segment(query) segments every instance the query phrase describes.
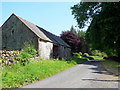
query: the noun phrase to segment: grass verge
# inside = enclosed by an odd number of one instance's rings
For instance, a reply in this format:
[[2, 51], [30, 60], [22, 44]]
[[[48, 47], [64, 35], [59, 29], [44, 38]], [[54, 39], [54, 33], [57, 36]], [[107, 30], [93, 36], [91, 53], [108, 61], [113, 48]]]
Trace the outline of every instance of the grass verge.
[[88, 59], [84, 57], [78, 58], [74, 57], [70, 59], [65, 59], [66, 62], [67, 60], [68, 64], [70, 62], [71, 64], [71, 62], [75, 64], [80, 64], [86, 61], [88, 61]]
[[103, 59], [101, 60], [100, 61], [100, 66], [101, 66], [109, 72], [110, 72], [115, 75], [120, 76], [120, 70], [119, 72], [120, 68], [120, 63], [117, 62], [113, 60], [107, 60]]
[[97, 56], [90, 56], [95, 60], [99, 60], [103, 59], [103, 57]]
[[[70, 59], [70, 61], [64, 60], [56, 60], [52, 59], [54, 60], [44, 60], [32, 61], [24, 66], [18, 63], [8, 67], [4, 67], [2, 70], [2, 88], [18, 88], [23, 86], [34, 82], [40, 80], [44, 79], [56, 74], [76, 65], [78, 60], [74, 60]], [[84, 60], [80, 60], [79, 63], [85, 62], [84, 61]]]

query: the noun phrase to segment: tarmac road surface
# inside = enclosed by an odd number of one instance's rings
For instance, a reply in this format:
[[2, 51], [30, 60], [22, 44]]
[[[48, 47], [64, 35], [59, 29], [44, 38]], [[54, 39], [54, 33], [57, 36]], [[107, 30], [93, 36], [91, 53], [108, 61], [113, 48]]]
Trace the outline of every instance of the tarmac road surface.
[[21, 87], [24, 88], [118, 88], [118, 81], [120, 84], [120, 80], [118, 80], [118, 77], [114, 76], [107, 72], [102, 68], [99, 67], [98, 62], [99, 61], [88, 61], [86, 62], [85, 62], [81, 64], [79, 64], [71, 68], [64, 71], [53, 76], [42, 80], [32, 84]]

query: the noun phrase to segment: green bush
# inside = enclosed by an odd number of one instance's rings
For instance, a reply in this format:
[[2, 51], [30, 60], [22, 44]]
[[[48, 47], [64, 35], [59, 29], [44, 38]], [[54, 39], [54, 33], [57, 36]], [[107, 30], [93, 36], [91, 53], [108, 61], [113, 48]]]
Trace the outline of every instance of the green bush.
[[27, 58], [16, 57], [16, 61], [17, 61], [22, 65], [24, 66], [30, 62], [31, 61]]
[[80, 54], [78, 53], [74, 53], [73, 57], [76, 58], [81, 58]]
[[25, 66], [25, 65], [29, 63], [29, 59], [33, 57], [33, 56], [26, 52], [22, 51], [21, 51], [18, 56], [18, 57], [15, 58], [20, 64]]
[[17, 60], [23, 65], [25, 65], [29, 63], [31, 57], [32, 59], [33, 57], [33, 56], [27, 52], [23, 51], [22, 50], [18, 56], [18, 59]]
[[28, 58], [33, 58], [33, 56], [27, 52], [23, 51], [21, 51], [18, 56], [22, 58], [22, 59], [26, 58], [30, 59]]
[[36, 55], [37, 53], [37, 52], [34, 47], [34, 46], [26, 43], [22, 50], [25, 52], [26, 52], [32, 55]]
[[96, 56], [98, 56], [102, 57], [102, 53], [96, 53]]
[[82, 56], [82, 52], [79, 52], [79, 55]]
[[104, 52], [102, 52], [102, 57], [108, 57], [106, 53]]
[[107, 54], [104, 52], [102, 52], [98, 50], [92, 50], [91, 53], [92, 55], [97, 56], [103, 57], [107, 57]]
[[91, 54], [95, 56], [97, 56], [97, 53], [101, 52], [98, 50], [91, 50]]
[[89, 54], [87, 53], [82, 54], [85, 56], [89, 56]]
[[23, 65], [24, 65], [24, 66], [30, 62], [30, 58], [33, 58], [37, 53], [37, 52], [34, 47], [34, 46], [27, 43], [26, 42], [22, 50], [19, 54], [17, 60], [18, 61]]

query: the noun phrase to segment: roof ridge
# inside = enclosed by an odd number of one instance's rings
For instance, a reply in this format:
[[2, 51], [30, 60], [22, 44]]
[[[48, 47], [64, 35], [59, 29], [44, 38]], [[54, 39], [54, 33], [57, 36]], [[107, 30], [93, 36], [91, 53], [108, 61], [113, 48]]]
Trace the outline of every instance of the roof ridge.
[[17, 17], [26, 21], [36, 26], [36, 25], [25, 19], [16, 15]]
[[[23, 23], [34, 33], [40, 38], [45, 39], [45, 40], [51, 42], [51, 41], [48, 37], [47, 39], [47, 35], [46, 37], [43, 32], [39, 31], [39, 29], [40, 28], [36, 27], [36, 25], [28, 21], [27, 20], [20, 17], [14, 14], [19, 20]], [[42, 37], [41, 38], [41, 36], [42, 36]]]

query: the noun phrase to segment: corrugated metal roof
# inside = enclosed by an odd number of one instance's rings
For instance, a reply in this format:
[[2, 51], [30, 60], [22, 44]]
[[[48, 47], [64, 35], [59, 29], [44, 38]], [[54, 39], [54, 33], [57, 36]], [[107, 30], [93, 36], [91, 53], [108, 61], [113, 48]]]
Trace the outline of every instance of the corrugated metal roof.
[[68, 47], [70, 47], [68, 44], [63, 41], [60, 37], [55, 35], [51, 33], [36, 25], [35, 25], [28, 21], [18, 16], [16, 16], [14, 13], [15, 16], [19, 18], [30, 30], [36, 34], [39, 38], [44, 39], [47, 41], [53, 42], [54, 44], [61, 45]]

